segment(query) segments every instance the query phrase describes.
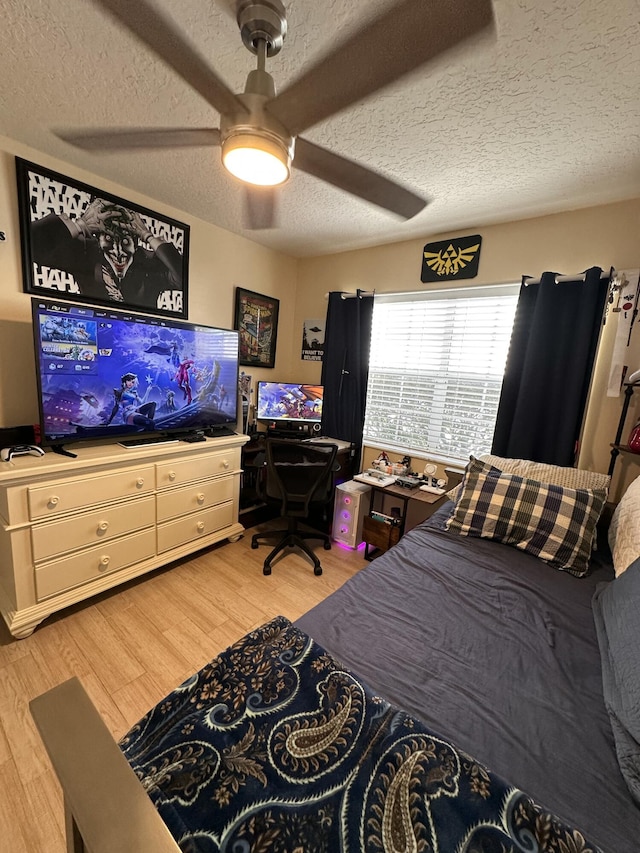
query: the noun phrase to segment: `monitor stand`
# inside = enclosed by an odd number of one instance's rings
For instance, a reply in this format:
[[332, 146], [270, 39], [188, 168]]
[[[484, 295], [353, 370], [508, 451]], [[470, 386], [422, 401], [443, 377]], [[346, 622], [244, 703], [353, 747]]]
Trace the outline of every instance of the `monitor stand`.
[[308, 422], [296, 420], [286, 421], [271, 422], [267, 429], [267, 435], [278, 438], [284, 438], [294, 440], [303, 440], [311, 438], [316, 434], [320, 433], [321, 426], [319, 422]]
[[237, 433], [233, 426], [222, 425], [220, 426], [213, 426], [209, 427], [204, 430], [204, 435], [211, 438], [226, 437], [237, 435]]

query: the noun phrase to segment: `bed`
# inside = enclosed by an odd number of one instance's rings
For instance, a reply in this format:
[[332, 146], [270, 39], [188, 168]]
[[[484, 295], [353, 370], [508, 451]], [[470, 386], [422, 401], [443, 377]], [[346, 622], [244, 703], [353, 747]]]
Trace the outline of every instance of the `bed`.
[[[293, 625], [281, 617], [244, 637], [159, 703], [116, 746], [75, 679], [34, 700], [33, 712], [64, 788], [70, 838], [90, 849], [256, 853], [260, 851], [438, 851], [442, 853], [522, 853], [526, 851], [634, 853], [640, 846], [640, 538], [632, 532], [640, 514], [640, 478], [614, 512], [610, 551], [606, 531], [595, 532], [606, 498], [605, 480], [574, 488], [531, 478], [555, 474], [534, 468], [507, 470], [505, 460], [472, 460], [456, 498]], [[580, 558], [566, 566], [566, 540], [551, 547], [533, 536], [524, 547], [502, 525], [506, 514], [522, 522], [522, 504], [514, 503], [514, 488], [531, 504], [531, 482], [547, 507], [571, 500], [571, 526], [590, 516], [587, 541], [570, 545]], [[577, 510], [573, 493], [588, 492], [591, 505]], [[480, 519], [480, 534], [455, 528]], [[86, 758], [78, 772], [77, 750]]]

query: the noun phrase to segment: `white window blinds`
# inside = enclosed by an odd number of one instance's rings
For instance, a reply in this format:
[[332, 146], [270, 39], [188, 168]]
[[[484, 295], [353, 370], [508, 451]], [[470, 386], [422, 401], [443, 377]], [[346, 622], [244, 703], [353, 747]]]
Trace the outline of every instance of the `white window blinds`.
[[519, 285], [466, 288], [426, 293], [375, 296], [364, 436], [365, 443], [406, 452], [418, 452], [440, 461], [467, 461], [470, 456], [490, 451], [498, 404], [519, 289]]

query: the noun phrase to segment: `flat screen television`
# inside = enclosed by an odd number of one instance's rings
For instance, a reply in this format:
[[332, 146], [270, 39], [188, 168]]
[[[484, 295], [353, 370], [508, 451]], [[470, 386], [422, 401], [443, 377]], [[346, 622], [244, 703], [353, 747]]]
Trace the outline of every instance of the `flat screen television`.
[[323, 386], [317, 385], [270, 382], [258, 382], [257, 391], [257, 419], [261, 421], [278, 422], [303, 421], [307, 423], [320, 423], [322, 419], [323, 391]]
[[178, 437], [200, 432], [213, 436], [216, 431], [232, 432], [237, 423], [238, 333], [234, 331], [111, 309], [33, 298], [32, 309], [42, 444], [52, 445], [89, 440], [143, 436], [147, 438]]

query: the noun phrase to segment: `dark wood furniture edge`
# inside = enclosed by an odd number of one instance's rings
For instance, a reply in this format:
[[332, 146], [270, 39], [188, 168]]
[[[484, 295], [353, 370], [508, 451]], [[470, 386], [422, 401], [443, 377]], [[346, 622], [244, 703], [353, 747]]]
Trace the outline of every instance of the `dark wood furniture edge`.
[[454, 488], [459, 485], [463, 478], [464, 474], [464, 469], [459, 470], [445, 466], [445, 473], [447, 476], [447, 484], [445, 488], [448, 491]]
[[366, 560], [370, 561], [384, 553], [392, 547], [399, 541], [401, 534], [400, 524], [386, 524], [385, 522], [377, 520], [368, 515], [363, 518], [363, 537], [365, 544], [365, 551], [364, 555]]
[[135, 851], [139, 853], [179, 853], [179, 848], [129, 764], [78, 679], [74, 677], [32, 700], [30, 710], [63, 791], [68, 853], [113, 853], [117, 851]]

